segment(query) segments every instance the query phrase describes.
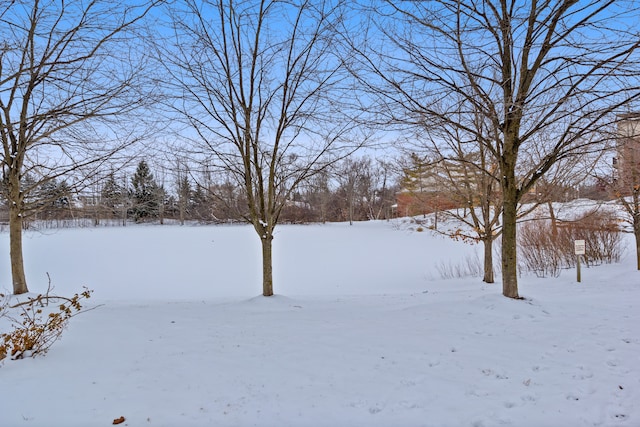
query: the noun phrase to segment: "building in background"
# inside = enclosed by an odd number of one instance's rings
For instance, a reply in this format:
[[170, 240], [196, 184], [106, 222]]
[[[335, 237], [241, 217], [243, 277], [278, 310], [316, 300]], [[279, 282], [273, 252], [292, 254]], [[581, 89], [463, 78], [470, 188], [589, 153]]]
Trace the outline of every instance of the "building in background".
[[616, 156], [613, 160], [614, 168], [614, 178], [617, 184], [616, 189], [624, 196], [630, 195], [634, 191], [638, 191], [640, 184], [640, 113], [630, 113], [620, 116], [617, 129], [617, 151]]

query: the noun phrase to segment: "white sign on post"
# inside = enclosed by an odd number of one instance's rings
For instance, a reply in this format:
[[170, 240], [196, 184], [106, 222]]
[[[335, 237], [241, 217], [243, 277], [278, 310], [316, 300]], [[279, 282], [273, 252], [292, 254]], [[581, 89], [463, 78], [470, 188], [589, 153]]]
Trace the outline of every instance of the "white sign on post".
[[576, 255], [585, 255], [586, 253], [586, 247], [585, 240], [575, 240], [574, 244], [575, 252]]

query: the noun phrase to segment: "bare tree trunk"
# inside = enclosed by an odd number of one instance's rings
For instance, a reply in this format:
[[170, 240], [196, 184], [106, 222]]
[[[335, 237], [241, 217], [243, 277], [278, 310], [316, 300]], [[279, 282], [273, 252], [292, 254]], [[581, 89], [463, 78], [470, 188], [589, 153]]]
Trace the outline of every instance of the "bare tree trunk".
[[633, 220], [633, 224], [636, 246], [637, 269], [639, 271], [640, 271], [640, 213], [635, 214]]
[[23, 220], [21, 214], [21, 208], [16, 204], [12, 204], [10, 208], [9, 223], [10, 255], [10, 259], [13, 287], [13, 293], [17, 295], [29, 292], [27, 285], [24, 269], [23, 253], [22, 248], [22, 242]]
[[489, 235], [483, 239], [484, 253], [484, 273], [483, 282], [488, 283], [494, 283], [493, 255], [493, 236]]
[[92, 198], [93, 199], [94, 217], [94, 226], [99, 226], [100, 222], [100, 208], [102, 205], [100, 194], [101, 193], [99, 184], [97, 182], [94, 189], [94, 194]]
[[179, 221], [180, 225], [184, 225], [185, 223], [185, 214], [186, 208], [185, 210], [184, 205], [181, 201], [179, 208]]
[[555, 240], [557, 237], [558, 233], [557, 224], [557, 220], [553, 207], [553, 203], [550, 199], [547, 203], [549, 211], [550, 218], [551, 220], [552, 234], [552, 238]]
[[352, 225], [353, 225], [353, 200], [351, 196], [349, 199], [348, 214], [349, 212], [349, 224]]
[[518, 292], [517, 275], [517, 242], [516, 238], [517, 218], [517, 190], [515, 186], [515, 180], [513, 177], [513, 182], [507, 182], [503, 187], [504, 191], [503, 198], [503, 221], [502, 244], [502, 270], [503, 296], [511, 298], [519, 298]]
[[96, 206], [94, 206], [94, 224], [92, 224], [96, 227], [100, 225], [100, 217], [99, 208], [96, 204]]
[[273, 236], [270, 234], [266, 234], [261, 237], [262, 251], [263, 273], [263, 296], [273, 296], [273, 287], [272, 264], [272, 246]]
[[122, 198], [122, 210], [121, 214], [122, 214], [121, 218], [123, 227], [126, 226], [129, 202], [128, 201], [128, 188], [129, 188], [128, 184], [127, 175], [125, 174], [123, 175]]
[[325, 224], [327, 219], [327, 207], [325, 202], [324, 199], [321, 203], [321, 220], [322, 224]]
[[[517, 158], [513, 151], [508, 149], [514, 145], [512, 141], [510, 145], [505, 143], [506, 148], [501, 161], [501, 165], [500, 169], [503, 177], [501, 184], [503, 195], [503, 206], [502, 221], [503, 225], [502, 240], [502, 270], [503, 296], [516, 299], [519, 298], [517, 278], [517, 222], [518, 190], [515, 169], [515, 165]], [[515, 141], [514, 137], [509, 138], [505, 134], [505, 140]]]

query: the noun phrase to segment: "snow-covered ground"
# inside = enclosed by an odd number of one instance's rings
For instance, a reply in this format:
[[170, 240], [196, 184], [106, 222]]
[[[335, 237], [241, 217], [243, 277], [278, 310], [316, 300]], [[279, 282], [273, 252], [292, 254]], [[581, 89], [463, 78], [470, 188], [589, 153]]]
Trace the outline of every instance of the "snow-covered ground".
[[[105, 426], [123, 415], [127, 426], [534, 426], [640, 426], [640, 273], [635, 270], [631, 239], [623, 262], [583, 270], [581, 284], [575, 282], [575, 271], [566, 271], [558, 278], [540, 279], [524, 275], [520, 280], [521, 301], [501, 297], [501, 284], [485, 285], [477, 278], [441, 279], [438, 266], [464, 264], [480, 249], [426, 232], [412, 232], [392, 221], [349, 224], [278, 226], [274, 247], [275, 297], [261, 298], [260, 246], [254, 231], [249, 226], [147, 226], [64, 230], [27, 234], [25, 241], [27, 272], [32, 292], [44, 292], [49, 272], [57, 294], [71, 295], [85, 285], [96, 291], [88, 304], [97, 308], [75, 317], [62, 337], [45, 357], [5, 362], [0, 367], [0, 426]], [[7, 255], [0, 262], [4, 283], [9, 282]], [[1, 234], [0, 248], [8, 248], [7, 235]]]

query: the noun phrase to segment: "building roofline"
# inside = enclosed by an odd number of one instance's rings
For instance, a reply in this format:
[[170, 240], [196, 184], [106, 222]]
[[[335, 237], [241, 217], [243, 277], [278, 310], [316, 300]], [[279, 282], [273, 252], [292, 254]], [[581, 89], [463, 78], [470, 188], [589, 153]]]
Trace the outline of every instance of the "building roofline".
[[640, 112], [629, 112], [631, 113], [618, 114], [617, 117], [618, 119], [623, 120], [636, 119], [640, 119]]

